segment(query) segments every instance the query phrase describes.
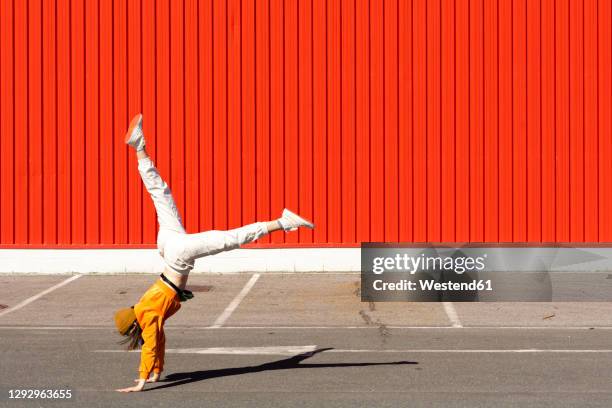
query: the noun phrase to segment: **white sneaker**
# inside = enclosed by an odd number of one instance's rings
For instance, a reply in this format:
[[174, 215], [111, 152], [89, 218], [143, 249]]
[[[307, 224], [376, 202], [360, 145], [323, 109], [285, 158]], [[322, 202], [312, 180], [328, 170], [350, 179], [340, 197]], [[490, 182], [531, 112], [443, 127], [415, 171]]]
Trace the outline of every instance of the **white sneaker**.
[[142, 114], [137, 114], [131, 121], [127, 132], [125, 138], [125, 143], [129, 145], [138, 151], [144, 150], [145, 146], [145, 140], [142, 129]]
[[306, 227], [314, 230], [314, 224], [311, 222], [295, 214], [287, 209], [283, 209], [282, 217], [278, 220], [283, 230], [288, 231], [293, 231], [301, 227]]

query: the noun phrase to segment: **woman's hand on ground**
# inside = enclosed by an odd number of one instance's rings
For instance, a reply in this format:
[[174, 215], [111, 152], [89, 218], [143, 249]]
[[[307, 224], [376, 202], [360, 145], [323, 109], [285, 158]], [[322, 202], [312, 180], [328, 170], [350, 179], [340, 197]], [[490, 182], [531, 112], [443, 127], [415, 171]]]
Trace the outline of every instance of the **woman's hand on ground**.
[[138, 379], [140, 380], [135, 380], [139, 383], [137, 385], [130, 387], [119, 389], [115, 391], [127, 393], [130, 392], [139, 392], [143, 390], [146, 380], [144, 379]]

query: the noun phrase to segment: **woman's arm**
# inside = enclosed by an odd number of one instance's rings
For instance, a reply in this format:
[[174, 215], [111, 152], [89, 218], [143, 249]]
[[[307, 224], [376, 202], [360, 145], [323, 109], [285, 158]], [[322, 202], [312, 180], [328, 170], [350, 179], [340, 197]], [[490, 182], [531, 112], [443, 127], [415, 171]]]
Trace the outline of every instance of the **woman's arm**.
[[137, 380], [138, 384], [134, 386], [116, 390], [120, 392], [138, 392], [143, 390], [146, 382], [155, 382], [159, 378], [159, 374], [154, 374], [150, 380], [149, 377], [153, 369], [158, 358], [159, 350], [158, 334], [160, 330], [158, 326], [159, 320], [159, 316], [149, 313], [147, 317], [147, 313], [140, 323], [143, 329], [142, 334], [144, 342], [141, 352], [141, 361], [139, 370], [140, 374], [140, 378]]

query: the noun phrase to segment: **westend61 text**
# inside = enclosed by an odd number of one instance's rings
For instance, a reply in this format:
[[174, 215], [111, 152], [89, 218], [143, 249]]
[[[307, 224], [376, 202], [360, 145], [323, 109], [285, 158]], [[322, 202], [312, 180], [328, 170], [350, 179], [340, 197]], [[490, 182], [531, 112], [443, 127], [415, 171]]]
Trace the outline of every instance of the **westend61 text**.
[[381, 280], [375, 280], [373, 283], [373, 288], [378, 291], [414, 291], [418, 290], [425, 291], [484, 291], [482, 290], [493, 291], [491, 280], [474, 280], [470, 282], [439, 282], [429, 279], [431, 280], [419, 280], [417, 286], [417, 283], [413, 281], [403, 280], [396, 282], [385, 282]]

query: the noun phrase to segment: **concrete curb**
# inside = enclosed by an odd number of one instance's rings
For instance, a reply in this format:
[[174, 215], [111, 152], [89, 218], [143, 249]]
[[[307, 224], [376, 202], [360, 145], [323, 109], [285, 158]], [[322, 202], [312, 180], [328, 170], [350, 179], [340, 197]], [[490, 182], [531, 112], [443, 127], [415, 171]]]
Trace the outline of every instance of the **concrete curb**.
[[[113, 273], [161, 273], [165, 264], [156, 249], [0, 249], [0, 273], [22, 274]], [[361, 248], [268, 248], [266, 249], [239, 249], [203, 258], [197, 260], [193, 272], [200, 273], [285, 272], [293, 273], [310, 272], [359, 272], [361, 265]], [[554, 256], [558, 261], [549, 271], [596, 272], [612, 272], [612, 248], [581, 248], [538, 248], [540, 254]], [[509, 259], [520, 257], [520, 250], [513, 248], [488, 248], [489, 253], [500, 253]]]
[[[4, 249], [0, 251], [0, 273], [36, 273], [55, 274], [78, 273], [161, 273], [164, 268], [164, 263], [157, 250], [153, 249]], [[360, 248], [292, 248], [290, 249], [240, 249], [197, 260], [193, 272], [210, 273], [253, 272], [317, 272], [338, 271], [347, 272], [360, 270]]]

